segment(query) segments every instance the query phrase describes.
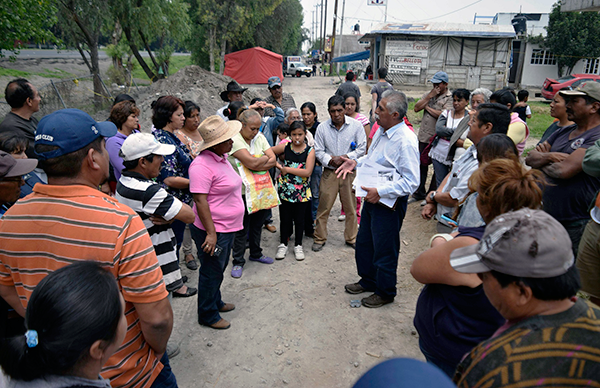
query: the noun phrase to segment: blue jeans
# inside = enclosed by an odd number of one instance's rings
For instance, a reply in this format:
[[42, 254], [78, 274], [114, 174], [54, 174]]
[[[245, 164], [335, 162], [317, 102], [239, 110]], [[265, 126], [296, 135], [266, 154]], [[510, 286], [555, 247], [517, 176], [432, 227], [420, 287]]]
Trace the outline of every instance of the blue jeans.
[[219, 309], [223, 307], [224, 303], [221, 298], [220, 287], [224, 278], [223, 274], [228, 264], [235, 233], [217, 233], [217, 245], [223, 249], [219, 256], [212, 256], [204, 252], [201, 247], [207, 237], [207, 232], [192, 225], [190, 227], [191, 234], [197, 248], [197, 253], [200, 263], [197, 302], [198, 300], [198, 320], [200, 324], [210, 325], [218, 322], [221, 318], [219, 314]]
[[419, 346], [421, 351], [425, 357], [428, 363], [432, 364], [439, 368], [443, 372], [452, 379], [455, 373], [457, 365], [452, 365], [437, 358], [428, 353], [423, 347], [421, 341], [419, 341]]
[[397, 270], [400, 245], [400, 232], [407, 207], [407, 197], [401, 197], [397, 202], [395, 211], [378, 204], [373, 204], [365, 201], [361, 215], [361, 222], [356, 241], [355, 257], [358, 274], [361, 278], [358, 284], [384, 298], [394, 298], [396, 294]]
[[316, 216], [319, 203], [319, 198], [320, 184], [323, 170], [322, 166], [315, 165], [312, 173], [310, 179], [310, 185], [312, 196], [312, 203], [311, 207], [312, 217], [313, 221], [316, 220]]
[[170, 366], [168, 357], [166, 351], [160, 361], [163, 365], [163, 369], [157, 377], [151, 386], [151, 388], [178, 388], [178, 386], [176, 378], [172, 371]]
[[440, 162], [436, 160], [432, 160], [432, 165], [433, 165], [436, 183], [436, 186], [439, 187], [444, 179], [448, 174], [450, 171], [451, 167]]

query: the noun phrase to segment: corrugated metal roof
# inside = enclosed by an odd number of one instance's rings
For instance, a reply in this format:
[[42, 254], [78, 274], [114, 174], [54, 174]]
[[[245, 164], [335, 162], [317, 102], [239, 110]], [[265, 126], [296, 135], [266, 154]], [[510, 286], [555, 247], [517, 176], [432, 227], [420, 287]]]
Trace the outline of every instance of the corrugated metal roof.
[[476, 37], [489, 38], [515, 38], [516, 36], [512, 25], [487, 25], [477, 24], [455, 23], [435, 22], [437, 23], [386, 23], [378, 25], [375, 29], [364, 35], [361, 39], [368, 38], [373, 38], [379, 35], [407, 35], [436, 36]]

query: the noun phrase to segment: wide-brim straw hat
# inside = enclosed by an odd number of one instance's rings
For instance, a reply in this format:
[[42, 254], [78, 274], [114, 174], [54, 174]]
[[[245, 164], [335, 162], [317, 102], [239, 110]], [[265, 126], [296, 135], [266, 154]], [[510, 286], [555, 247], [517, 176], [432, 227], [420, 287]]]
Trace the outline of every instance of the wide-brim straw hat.
[[219, 115], [211, 115], [199, 125], [198, 130], [203, 140], [200, 142], [199, 147], [200, 151], [202, 151], [230, 139], [234, 136], [239, 133], [242, 126], [241, 122], [236, 120], [224, 121]]

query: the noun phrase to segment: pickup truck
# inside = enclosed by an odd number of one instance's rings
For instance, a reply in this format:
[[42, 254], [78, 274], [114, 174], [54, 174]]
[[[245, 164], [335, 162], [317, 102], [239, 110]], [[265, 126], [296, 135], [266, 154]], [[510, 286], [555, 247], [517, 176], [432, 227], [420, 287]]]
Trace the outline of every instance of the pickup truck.
[[310, 77], [312, 73], [312, 68], [308, 66], [307, 66], [301, 62], [289, 62], [287, 68], [284, 72], [285, 75], [289, 75], [293, 76], [300, 77], [303, 75]]

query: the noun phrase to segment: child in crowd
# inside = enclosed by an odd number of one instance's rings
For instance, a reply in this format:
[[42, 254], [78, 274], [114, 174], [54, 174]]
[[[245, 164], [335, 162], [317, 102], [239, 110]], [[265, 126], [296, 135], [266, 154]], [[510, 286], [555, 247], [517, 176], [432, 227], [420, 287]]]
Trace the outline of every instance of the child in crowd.
[[289, 143], [291, 142], [290, 135], [290, 127], [289, 125], [285, 123], [281, 123], [277, 128], [277, 134], [279, 141], [278, 145], [279, 144], [284, 144]]
[[276, 166], [281, 172], [278, 181], [278, 192], [281, 202], [279, 207], [280, 217], [280, 244], [277, 249], [276, 260], [284, 259], [288, 249], [288, 244], [295, 223], [295, 244], [294, 251], [296, 260], [304, 260], [304, 255], [302, 247], [302, 241], [304, 230], [305, 215], [311, 200], [310, 179], [315, 163], [315, 155], [314, 148], [306, 145], [306, 127], [302, 121], [295, 121], [290, 126], [290, 132], [291, 142], [287, 143], [283, 141], [271, 149], [277, 155], [283, 155], [283, 163], [277, 162]]
[[518, 113], [520, 119], [526, 122], [526, 119], [531, 119], [532, 115], [531, 109], [527, 103], [528, 102], [529, 92], [526, 90], [520, 90], [517, 95], [519, 102], [515, 106], [513, 110], [514, 112]]

